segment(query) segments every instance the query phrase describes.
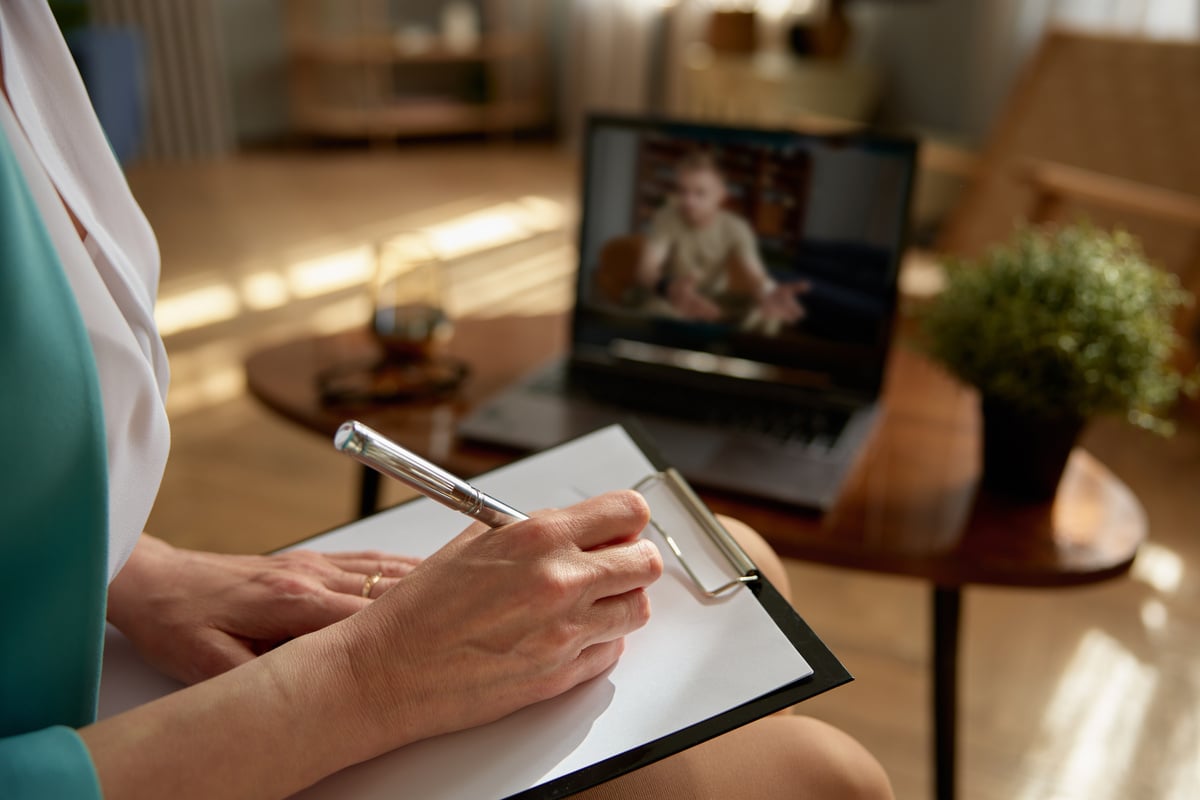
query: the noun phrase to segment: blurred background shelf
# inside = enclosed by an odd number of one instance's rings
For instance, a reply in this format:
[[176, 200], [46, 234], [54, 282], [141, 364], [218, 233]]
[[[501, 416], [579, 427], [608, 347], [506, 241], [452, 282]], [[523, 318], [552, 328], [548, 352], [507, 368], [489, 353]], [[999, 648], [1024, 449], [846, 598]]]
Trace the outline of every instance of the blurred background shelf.
[[490, 34], [482, 37], [477, 44], [469, 48], [455, 48], [439, 42], [432, 42], [424, 49], [406, 49], [405, 43], [394, 36], [380, 35], [343, 36], [325, 38], [299, 38], [291, 43], [290, 52], [293, 59], [321, 63], [379, 64], [485, 62], [497, 59], [524, 58], [537, 49], [539, 41], [531, 35], [511, 34]]
[[395, 100], [391, 105], [379, 105], [366, 108], [318, 104], [294, 107], [293, 116], [296, 126], [307, 133], [333, 137], [376, 138], [392, 136], [482, 132], [502, 132], [534, 127], [544, 121], [544, 110], [541, 106], [516, 103], [474, 103], [434, 97], [409, 97]]
[[[346, 139], [379, 139], [446, 134], [507, 133], [546, 126], [551, 116], [543, 75], [547, 72], [543, 0], [464, 0], [451, 4], [414, 2], [398, 5], [382, 0], [285, 0], [290, 121], [295, 133]], [[456, 24], [448, 17], [457, 11]]]

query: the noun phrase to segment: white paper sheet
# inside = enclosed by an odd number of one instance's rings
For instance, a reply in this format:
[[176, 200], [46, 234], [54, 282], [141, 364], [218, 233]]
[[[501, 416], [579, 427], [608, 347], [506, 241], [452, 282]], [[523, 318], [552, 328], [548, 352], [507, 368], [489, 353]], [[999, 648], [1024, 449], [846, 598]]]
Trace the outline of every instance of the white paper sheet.
[[[683, 729], [812, 674], [812, 670], [745, 587], [715, 600], [702, 600], [660, 540], [666, 567], [664, 577], [649, 589], [653, 616], [648, 626], [630, 636], [622, 660], [606, 674], [559, 697], [525, 709], [489, 725], [421, 742], [335, 774], [300, 795], [306, 798], [397, 798], [497, 800], [575, 771]], [[499, 470], [476, 482], [479, 487], [523, 511], [570, 505], [587, 495], [631, 486], [654, 469], [623, 429], [614, 426]], [[463, 517], [428, 500], [419, 500], [304, 542], [304, 547], [324, 551], [375, 549], [422, 556], [432, 553], [466, 526]], [[109, 628], [100, 692], [100, 717], [106, 717], [179, 688], [141, 662], [125, 639]], [[698, 528], [671, 530], [684, 553], [707, 559]], [[709, 575], [722, 566], [711, 563], [700, 568]]]

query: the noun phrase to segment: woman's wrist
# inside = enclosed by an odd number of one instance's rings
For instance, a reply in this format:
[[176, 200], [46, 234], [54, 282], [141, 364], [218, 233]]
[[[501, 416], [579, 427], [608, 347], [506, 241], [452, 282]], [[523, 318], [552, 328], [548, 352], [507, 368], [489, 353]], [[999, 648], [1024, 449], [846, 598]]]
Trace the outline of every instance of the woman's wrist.
[[356, 677], [353, 648], [346, 647], [332, 628], [291, 641], [257, 660], [267, 672], [273, 691], [285, 707], [291, 710], [286, 728], [304, 745], [300, 752], [322, 751], [321, 777], [389, 750], [372, 708], [366, 701], [361, 680]]
[[[267, 655], [279, 677], [282, 692], [293, 692], [292, 687], [303, 687], [294, 700], [299, 703], [305, 702], [303, 695], [309, 695], [316, 715], [326, 720], [315, 733], [327, 738], [333, 730], [343, 744], [339, 768], [368, 759], [431, 735], [422, 729], [422, 705], [406, 689], [404, 664], [395, 663], [397, 647], [383, 645], [362, 618], [370, 615], [363, 613], [288, 643]], [[390, 655], [392, 663], [385, 662], [384, 650]]]
[[111, 582], [109, 586], [106, 614], [108, 621], [123, 631], [136, 620], [139, 613], [145, 613], [144, 598], [148, 579], [151, 574], [161, 571], [175, 553], [175, 549], [165, 542], [147, 534], [142, 534], [129, 558]]

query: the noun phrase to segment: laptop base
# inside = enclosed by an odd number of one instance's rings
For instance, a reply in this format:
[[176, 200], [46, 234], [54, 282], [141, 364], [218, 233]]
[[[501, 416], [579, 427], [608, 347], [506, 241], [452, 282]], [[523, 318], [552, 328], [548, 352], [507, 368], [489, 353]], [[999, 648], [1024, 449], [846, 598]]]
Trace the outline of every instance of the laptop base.
[[465, 439], [531, 451], [544, 449], [610, 424], [636, 420], [658, 447], [665, 459], [698, 485], [820, 510], [831, 508], [846, 477], [869, 436], [878, 414], [876, 405], [863, 406], [852, 412], [837, 440], [827, 447], [722, 427], [716, 427], [601, 402], [572, 388], [562, 377], [568, 366], [561, 360], [519, 382], [467, 417], [458, 428]]

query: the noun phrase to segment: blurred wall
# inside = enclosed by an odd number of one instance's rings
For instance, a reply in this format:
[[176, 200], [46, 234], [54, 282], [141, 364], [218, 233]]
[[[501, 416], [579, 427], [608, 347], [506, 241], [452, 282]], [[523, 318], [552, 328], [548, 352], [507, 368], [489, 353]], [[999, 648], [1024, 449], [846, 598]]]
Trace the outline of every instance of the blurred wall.
[[855, 31], [854, 57], [876, 67], [884, 78], [880, 120], [883, 124], [921, 131], [932, 131], [977, 144], [982, 142], [1002, 109], [1022, 65], [1035, 49], [1045, 29], [1059, 26], [1157, 38], [1197, 38], [1200, 34], [1200, 0], [1139, 0], [1135, 2], [1085, 0], [914, 0], [907, 2], [861, 2], [848, 5]]
[[894, 156], [823, 146], [813, 149], [811, 185], [808, 190], [809, 197], [821, 200], [807, 203], [803, 227], [805, 238], [834, 242], [868, 243], [887, 250], [891, 250], [896, 232], [896, 209], [903, 207], [904, 167]]
[[145, 133], [138, 156], [153, 161], [183, 161], [221, 156], [233, 149], [236, 139], [226, 80], [218, 0], [92, 0], [89, 7], [92, 21], [102, 28], [111, 27], [136, 32], [143, 47], [146, 90]]
[[977, 30], [986, 17], [985, 2], [954, 0], [925, 0], [921, 2], [887, 3], [860, 3], [851, 5], [855, 35], [853, 57], [875, 67], [882, 77], [880, 121], [886, 125], [909, 129], [932, 130], [969, 140], [976, 140], [981, 133], [987, 100], [976, 91], [982, 66]]
[[612, 238], [632, 234], [633, 207], [636, 196], [635, 185], [640, 137], [637, 132], [623, 129], [607, 129], [595, 134], [593, 154], [594, 162], [586, 183], [588, 211], [582, 263], [586, 268], [592, 268], [598, 261], [600, 249]]
[[277, 0], [219, 0], [218, 12], [226, 78], [228, 84], [233, 115], [234, 135], [238, 142], [277, 139], [286, 134], [288, 128], [286, 63], [281, 3]]

